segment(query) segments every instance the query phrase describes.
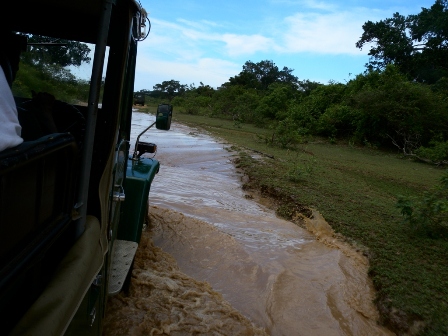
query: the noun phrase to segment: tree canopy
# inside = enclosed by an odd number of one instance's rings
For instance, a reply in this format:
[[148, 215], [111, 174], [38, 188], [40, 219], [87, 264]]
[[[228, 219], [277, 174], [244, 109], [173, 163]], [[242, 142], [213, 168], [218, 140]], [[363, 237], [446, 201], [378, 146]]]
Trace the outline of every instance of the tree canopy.
[[276, 82], [287, 83], [293, 85], [297, 85], [298, 79], [296, 76], [292, 75], [293, 69], [285, 67], [281, 70], [277, 67], [273, 61], [269, 60], [265, 60], [255, 63], [249, 60], [243, 66], [243, 70], [236, 76], [229, 79], [228, 85], [240, 85], [249, 88], [263, 90], [267, 90], [270, 85]]
[[369, 70], [384, 70], [389, 63], [397, 66], [399, 70], [413, 80], [430, 83], [434, 83], [441, 78], [448, 76], [448, 0], [438, 0], [428, 9], [424, 7], [418, 15], [410, 15], [406, 17], [394, 12], [393, 17], [377, 22], [368, 21], [363, 26], [364, 31], [356, 46], [361, 49], [370, 44], [370, 61], [366, 65]]
[[153, 90], [152, 94], [154, 97], [165, 98], [169, 99], [171, 101], [176, 95], [184, 93], [187, 90], [188, 86], [184, 84], [180, 84], [180, 82], [172, 79], [172, 80], [167, 81], [163, 81], [161, 84], [157, 84], [153, 86]]
[[89, 58], [90, 49], [87, 44], [76, 41], [67, 40], [35, 35], [28, 35], [28, 44], [30, 47], [28, 52], [24, 54], [24, 60], [35, 65], [45, 66], [49, 64], [64, 67], [72, 65], [75, 66], [79, 66], [83, 63], [89, 63], [91, 59]]

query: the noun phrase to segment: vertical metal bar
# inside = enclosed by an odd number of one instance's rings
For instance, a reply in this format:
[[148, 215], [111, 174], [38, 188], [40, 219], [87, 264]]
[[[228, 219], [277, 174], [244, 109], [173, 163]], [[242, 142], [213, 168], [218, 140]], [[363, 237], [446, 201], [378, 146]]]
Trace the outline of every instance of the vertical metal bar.
[[104, 0], [102, 7], [103, 11], [100, 22], [94, 56], [91, 79], [87, 112], [86, 132], [85, 141], [83, 147], [80, 181], [77, 198], [76, 209], [80, 216], [76, 225], [76, 236], [78, 237], [84, 232], [87, 212], [88, 193], [90, 180], [91, 165], [95, 135], [95, 130], [97, 117], [99, 97], [102, 75], [107, 44], [108, 34], [113, 4], [113, 0]]

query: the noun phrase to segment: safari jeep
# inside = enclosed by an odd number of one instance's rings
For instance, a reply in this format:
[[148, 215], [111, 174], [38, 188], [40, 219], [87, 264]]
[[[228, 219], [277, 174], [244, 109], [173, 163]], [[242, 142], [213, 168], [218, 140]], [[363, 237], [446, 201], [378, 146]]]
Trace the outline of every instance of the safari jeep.
[[134, 105], [140, 105], [144, 106], [145, 104], [145, 94], [139, 92], [134, 94]]
[[[138, 42], [146, 37], [149, 29], [146, 11], [135, 0], [31, 0], [13, 1], [7, 0], [0, 5], [0, 19], [10, 25], [11, 30], [22, 35], [37, 35], [83, 42], [94, 46], [94, 55], [90, 78], [90, 89], [87, 104], [73, 105], [62, 102], [53, 105], [53, 115], [59, 125], [68, 125], [68, 118], [74, 126], [60, 127], [58, 131], [27, 139], [18, 146], [0, 152], [0, 315], [2, 335], [100, 335], [108, 296], [120, 293], [128, 277], [147, 212], [148, 195], [152, 181], [159, 169], [159, 161], [145, 158], [145, 152], [155, 153], [155, 145], [138, 141], [131, 149], [130, 140], [135, 68]], [[15, 97], [21, 118], [23, 134], [32, 134], [38, 124], [26, 121], [24, 116], [32, 117], [31, 98]], [[158, 129], [169, 130], [171, 120], [171, 109], [165, 109], [158, 113], [154, 123]], [[100, 87], [104, 78], [104, 90], [100, 101]], [[13, 47], [2, 42], [1, 48]]]

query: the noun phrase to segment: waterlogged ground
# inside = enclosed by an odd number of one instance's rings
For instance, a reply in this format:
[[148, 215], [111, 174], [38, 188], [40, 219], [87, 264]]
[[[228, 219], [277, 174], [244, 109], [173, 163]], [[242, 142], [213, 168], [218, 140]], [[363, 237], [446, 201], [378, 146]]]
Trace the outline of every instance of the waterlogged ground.
[[[307, 223], [308, 231], [288, 222], [277, 218], [272, 211], [251, 199], [241, 188], [241, 179], [231, 162], [232, 153], [224, 149], [226, 145], [183, 125], [174, 124], [169, 132], [151, 130], [140, 140], [158, 143], [157, 159], [161, 162], [161, 168], [152, 185], [150, 195], [150, 226], [144, 233], [137, 255], [129, 295], [121, 294], [109, 301], [105, 335], [150, 335], [154, 334], [181, 335], [364, 335], [390, 335], [391, 333], [377, 325], [378, 315], [372, 302], [374, 293], [367, 275], [368, 265], [366, 259], [335, 239], [331, 229], [317, 212]], [[133, 113], [133, 138], [150, 123], [153, 117], [142, 113]]]
[[152, 243], [152, 238], [150, 232], [144, 232], [134, 264], [132, 284], [128, 295], [120, 294], [109, 301], [104, 331], [105, 335], [205, 335], [267, 335], [263, 329], [255, 327], [249, 320], [236, 310], [205, 282], [197, 281], [180, 271], [174, 259]]

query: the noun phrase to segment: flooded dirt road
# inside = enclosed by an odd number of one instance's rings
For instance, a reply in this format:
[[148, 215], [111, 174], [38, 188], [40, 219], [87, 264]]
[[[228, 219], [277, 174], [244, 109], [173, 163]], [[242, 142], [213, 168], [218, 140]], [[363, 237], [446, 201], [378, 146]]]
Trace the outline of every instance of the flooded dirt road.
[[[307, 223], [313, 234], [289, 222], [277, 218], [274, 212], [247, 197], [241, 187], [241, 177], [231, 163], [232, 153], [224, 149], [229, 147], [198, 131], [179, 124], [173, 124], [169, 132], [151, 130], [140, 140], [157, 143], [158, 147], [156, 158], [161, 162], [160, 172], [154, 180], [150, 193], [150, 231], [144, 234], [144, 245], [151, 249], [159, 248], [173, 257], [178, 264], [172, 268], [189, 278], [198, 286], [189, 290], [202, 294], [205, 287], [217, 301], [222, 300], [222, 305], [232, 313], [215, 310], [214, 324], [222, 318], [220, 333], [227, 335], [240, 334], [260, 334], [260, 330], [249, 325], [247, 319], [270, 335], [392, 335], [389, 331], [377, 325], [378, 315], [372, 302], [374, 295], [371, 283], [367, 277], [367, 260], [333, 238], [331, 229], [317, 212], [314, 220]], [[154, 117], [140, 113], [133, 113], [133, 138], [146, 127]], [[121, 297], [111, 304], [118, 310], [138, 305], [129, 298]], [[149, 276], [142, 265], [143, 261], [138, 261], [133, 280], [139, 287], [145, 284], [138, 275]], [[166, 287], [180, 275], [167, 275], [165, 279]], [[179, 334], [189, 334], [177, 324], [177, 328], [169, 327]], [[184, 302], [182, 306], [185, 311], [194, 308]], [[164, 294], [164, 300], [175, 302], [175, 298], [165, 298], [169, 291]], [[203, 331], [198, 334], [215, 334], [215, 331]], [[225, 331], [232, 324], [236, 325], [233, 331]], [[199, 296], [195, 306], [203, 304]], [[230, 315], [238, 318], [225, 320]], [[141, 301], [143, 295], [135, 295]], [[147, 308], [151, 310], [151, 304], [147, 303]], [[151, 246], [151, 239], [157, 247]], [[158, 287], [151, 283], [150, 288]]]

